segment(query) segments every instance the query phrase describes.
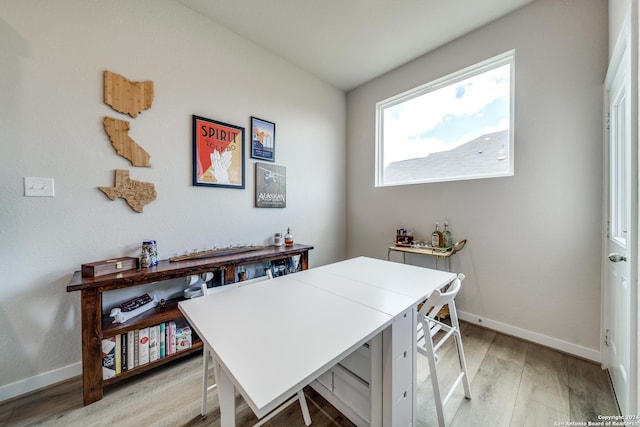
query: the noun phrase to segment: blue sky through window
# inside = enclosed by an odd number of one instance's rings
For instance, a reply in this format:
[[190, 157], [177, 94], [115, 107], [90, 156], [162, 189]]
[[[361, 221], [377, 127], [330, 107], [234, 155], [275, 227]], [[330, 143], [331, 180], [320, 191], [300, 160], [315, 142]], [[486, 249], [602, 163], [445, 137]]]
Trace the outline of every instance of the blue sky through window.
[[485, 134], [506, 130], [510, 128], [511, 64], [508, 63], [497, 67], [383, 109], [384, 126], [383, 131], [384, 145], [383, 154], [383, 167], [398, 161], [425, 157], [432, 153], [452, 150]]

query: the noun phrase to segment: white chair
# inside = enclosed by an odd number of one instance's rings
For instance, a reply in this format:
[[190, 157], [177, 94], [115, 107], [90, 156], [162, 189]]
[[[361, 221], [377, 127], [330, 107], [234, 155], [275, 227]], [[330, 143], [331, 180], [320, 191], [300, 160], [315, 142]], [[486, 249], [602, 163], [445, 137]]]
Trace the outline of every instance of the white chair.
[[[213, 354], [209, 346], [205, 344], [203, 350], [203, 387], [201, 413], [204, 417], [206, 413], [207, 393], [216, 388], [215, 378], [218, 378], [217, 364], [214, 359]], [[306, 400], [302, 388], [290, 399], [261, 419], [253, 426], [256, 427], [260, 426], [275, 416], [295, 401], [299, 401], [305, 424], [308, 426], [312, 423]], [[268, 280], [273, 278], [271, 271], [267, 269], [267, 274], [264, 276], [227, 285], [208, 288], [206, 282], [201, 285], [203, 295], [206, 296], [236, 288], [254, 284]], [[209, 363], [210, 359], [213, 363], [214, 369], [214, 383], [209, 385]]]
[[[463, 349], [458, 319], [454, 299], [460, 289], [464, 274], [459, 274], [445, 291], [437, 290], [433, 292], [418, 311], [418, 336], [417, 351], [428, 357], [432, 384], [439, 426], [445, 427], [444, 406], [455, 390], [458, 385], [462, 382], [466, 399], [471, 399], [471, 394], [468, 379], [467, 369]], [[442, 397], [437, 374], [436, 365], [439, 359], [436, 353], [447, 339], [454, 336], [460, 371], [453, 384], [443, 399]], [[446, 324], [435, 318], [443, 305], [448, 305], [451, 325]], [[441, 331], [445, 334], [436, 336]]]

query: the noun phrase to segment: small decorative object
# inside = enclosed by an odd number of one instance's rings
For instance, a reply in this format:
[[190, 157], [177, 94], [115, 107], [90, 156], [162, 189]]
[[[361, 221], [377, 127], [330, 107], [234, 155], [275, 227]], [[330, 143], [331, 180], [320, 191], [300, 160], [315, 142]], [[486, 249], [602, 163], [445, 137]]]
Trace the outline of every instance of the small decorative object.
[[152, 81], [137, 82], [133, 82], [121, 75], [108, 71], [104, 71], [104, 102], [116, 111], [126, 114], [134, 118], [142, 111], [150, 108], [154, 97], [154, 87]]
[[255, 117], [251, 117], [251, 128], [252, 132], [251, 147], [251, 157], [257, 159], [275, 162], [275, 124]]
[[286, 168], [282, 166], [256, 162], [255, 166], [256, 194], [256, 207], [261, 208], [282, 208], [286, 207]]
[[183, 255], [177, 255], [170, 258], [169, 259], [170, 262], [176, 262], [194, 259], [201, 259], [214, 257], [219, 256], [232, 254], [259, 250], [264, 249], [264, 246], [252, 245], [250, 246], [230, 246], [225, 248], [221, 248], [199, 251], [191, 253], [186, 253]]
[[451, 231], [449, 230], [449, 226], [448, 221], [444, 221], [444, 229], [442, 233], [443, 237], [443, 244], [442, 246], [448, 249], [452, 249], [454, 243]]
[[244, 142], [244, 128], [193, 115], [193, 186], [214, 186], [241, 189], [245, 189]]
[[275, 233], [274, 236], [273, 242], [274, 246], [282, 246], [284, 243], [282, 233]]
[[284, 237], [285, 242], [285, 246], [293, 246], [294, 242], [293, 236], [290, 231], [290, 227], [289, 229], [288, 227], [287, 232]]
[[165, 299], [161, 299], [159, 305], [160, 308], [162, 309], [166, 308], [166, 301]]
[[124, 312], [129, 312], [134, 310], [152, 301], [152, 298], [147, 293], [142, 295], [134, 298], [130, 300], [124, 302], [120, 304], [120, 309]]
[[114, 200], [119, 197], [124, 199], [135, 212], [142, 213], [145, 205], [156, 199], [157, 195], [154, 185], [150, 183], [133, 180], [130, 179], [128, 170], [115, 170], [115, 187], [97, 187], [106, 194], [109, 199]]
[[431, 241], [432, 247], [437, 248], [442, 247], [443, 245], [443, 237], [442, 232], [439, 231], [439, 222], [436, 222], [435, 227], [435, 229], [431, 236]]
[[109, 117], [105, 117], [103, 121], [104, 128], [111, 142], [113, 147], [119, 155], [130, 161], [133, 166], [150, 167], [150, 155], [129, 136], [130, 124], [128, 121], [116, 119]]
[[116, 308], [112, 309], [109, 316], [114, 318], [113, 323], [123, 323], [130, 319], [143, 313], [157, 306], [158, 304], [154, 294], [154, 297], [149, 301], [145, 303], [130, 311], [124, 311], [120, 308]]
[[[142, 243], [141, 253], [140, 258], [140, 262], [141, 268], [146, 267], [150, 267], [158, 265], [157, 252], [157, 244], [155, 240], [147, 241]], [[148, 265], [143, 265], [143, 256], [145, 259], [145, 264]]]
[[81, 275], [87, 277], [94, 277], [121, 272], [138, 268], [138, 259], [134, 257], [121, 257], [84, 264], [81, 267]]
[[412, 234], [411, 231], [407, 231], [406, 229], [402, 228], [398, 229], [397, 228], [396, 237], [396, 245], [399, 246], [411, 246], [413, 242], [414, 238], [411, 234]]

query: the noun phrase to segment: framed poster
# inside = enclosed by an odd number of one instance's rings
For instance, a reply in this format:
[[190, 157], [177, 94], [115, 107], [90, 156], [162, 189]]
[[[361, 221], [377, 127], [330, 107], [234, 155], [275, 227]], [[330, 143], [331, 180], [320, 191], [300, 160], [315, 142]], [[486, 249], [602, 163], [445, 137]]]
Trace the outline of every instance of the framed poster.
[[193, 115], [193, 186], [212, 186], [245, 189], [244, 143], [244, 128]]
[[286, 167], [277, 165], [257, 162], [255, 163], [256, 195], [256, 207], [261, 208], [282, 208], [286, 207]]
[[251, 145], [251, 157], [257, 159], [275, 162], [275, 123], [263, 120], [255, 117], [251, 117], [251, 128], [252, 132]]

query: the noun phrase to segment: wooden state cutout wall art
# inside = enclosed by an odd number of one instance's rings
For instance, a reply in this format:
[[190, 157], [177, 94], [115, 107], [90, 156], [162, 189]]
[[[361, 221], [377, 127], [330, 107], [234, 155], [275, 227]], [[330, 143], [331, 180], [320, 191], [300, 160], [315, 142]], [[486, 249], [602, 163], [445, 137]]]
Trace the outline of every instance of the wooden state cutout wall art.
[[119, 198], [123, 198], [134, 211], [142, 213], [144, 206], [155, 200], [157, 196], [154, 184], [130, 179], [129, 170], [115, 170], [115, 187], [97, 187], [102, 191], [112, 200]]
[[118, 112], [126, 114], [134, 118], [141, 112], [150, 108], [154, 97], [154, 87], [152, 81], [137, 82], [133, 82], [121, 75], [108, 71], [104, 71], [104, 102]]
[[105, 130], [114, 148], [119, 155], [129, 160], [133, 166], [150, 167], [150, 155], [129, 136], [130, 125], [128, 121], [121, 120], [109, 117], [105, 117], [103, 122]]

